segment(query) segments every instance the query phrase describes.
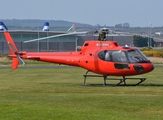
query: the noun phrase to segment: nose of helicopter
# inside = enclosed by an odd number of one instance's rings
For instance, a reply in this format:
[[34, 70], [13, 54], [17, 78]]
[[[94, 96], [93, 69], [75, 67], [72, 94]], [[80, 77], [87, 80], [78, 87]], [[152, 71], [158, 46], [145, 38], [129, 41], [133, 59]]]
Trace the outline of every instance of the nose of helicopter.
[[154, 65], [151, 63], [143, 63], [145, 64], [140, 64], [142, 65], [138, 64], [134, 65], [134, 70], [135, 68], [136, 72], [141, 73], [145, 73], [150, 72], [154, 69]]

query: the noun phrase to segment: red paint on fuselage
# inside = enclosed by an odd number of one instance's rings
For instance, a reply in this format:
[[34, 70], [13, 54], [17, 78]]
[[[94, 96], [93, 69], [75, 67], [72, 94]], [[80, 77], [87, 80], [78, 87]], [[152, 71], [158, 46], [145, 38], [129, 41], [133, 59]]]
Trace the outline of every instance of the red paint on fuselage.
[[[118, 45], [118, 43], [113, 41], [93, 41], [95, 40], [85, 41], [85, 42], [79, 52], [19, 52], [9, 32], [4, 32], [4, 35], [8, 44], [11, 55], [8, 56], [12, 57], [12, 68], [15, 69], [17, 68], [19, 61], [18, 62], [19, 57], [26, 59], [55, 63], [68, 65], [81, 67], [93, 72], [96, 73], [104, 75], [112, 75], [121, 76], [136, 75], [146, 73], [152, 71], [154, 68], [153, 64], [140, 52], [135, 48], [131, 47], [126, 48]], [[138, 53], [144, 60], [144, 63], [143, 61], [135, 62], [130, 62], [129, 60], [129, 56], [127, 55], [126, 58], [127, 60], [124, 62], [115, 61], [111, 59], [107, 61], [102, 58], [98, 57], [101, 52], [107, 51], [111, 52], [112, 51], [121, 51], [125, 54], [130, 51], [132, 52], [132, 50]], [[111, 56], [114, 57], [114, 55]]]
[[[86, 41], [82, 47], [81, 51], [77, 52], [20, 52], [21, 58], [25, 59], [29, 59], [33, 60], [49, 62], [54, 63], [63, 64], [68, 65], [81, 67], [91, 71], [95, 73], [106, 75], [124, 76], [141, 74], [149, 72], [153, 70], [153, 64], [151, 63], [123, 63], [129, 65], [130, 69], [116, 69], [114, 66], [115, 62], [110, 61], [104, 61], [100, 59], [99, 60], [98, 54], [100, 51], [105, 50], [122, 50], [126, 51], [127, 50], [120, 46], [115, 42], [111, 41]], [[139, 65], [139, 64], [144, 67], [144, 71], [142, 73], [138, 73], [133, 67], [135, 64]], [[135, 49], [133, 48], [127, 48], [130, 49]]]

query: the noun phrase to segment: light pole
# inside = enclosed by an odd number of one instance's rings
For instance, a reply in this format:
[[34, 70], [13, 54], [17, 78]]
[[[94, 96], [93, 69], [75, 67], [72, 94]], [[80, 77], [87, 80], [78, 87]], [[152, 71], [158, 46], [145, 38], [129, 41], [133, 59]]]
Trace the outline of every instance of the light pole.
[[[47, 39], [47, 51], [49, 51], [49, 40]], [[47, 32], [47, 36], [48, 38], [49, 33], [48, 35], [48, 30]]]
[[[40, 45], [39, 40], [38, 41], [38, 52], [40, 51], [40, 47], [39, 49]], [[38, 24], [38, 40], [39, 38], [39, 22]]]
[[152, 24], [150, 22], [148, 26], [149, 27], [148, 32], [149, 36], [148, 34], [149, 37], [148, 38], [148, 47], [152, 46], [151, 35], [151, 28]]

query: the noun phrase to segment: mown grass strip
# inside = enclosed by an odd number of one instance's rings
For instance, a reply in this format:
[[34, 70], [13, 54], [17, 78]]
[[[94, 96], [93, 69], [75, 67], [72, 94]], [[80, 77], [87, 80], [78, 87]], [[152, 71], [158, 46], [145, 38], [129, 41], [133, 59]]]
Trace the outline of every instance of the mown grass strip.
[[87, 119], [100, 120], [116, 119], [127, 120], [137, 120], [146, 119], [150, 120], [157, 119], [163, 119], [163, 80], [162, 82], [163, 74], [162, 75], [163, 67], [157, 68], [150, 73], [138, 76], [139, 77], [147, 77], [147, 80], [139, 86], [132, 86], [114, 87], [102, 86], [103, 82], [103, 78], [89, 78], [87, 81], [87, 86], [82, 86], [83, 80], [84, 79], [82, 75], [86, 72], [84, 69], [74, 67], [72, 68], [42, 68], [38, 69], [24, 68], [20, 68], [14, 71], [10, 71], [11, 69], [6, 68], [0, 69], [0, 119], [7, 120], [16, 120], [20, 119], [27, 120], [49, 120], [55, 119], [58, 120], [89, 120]]

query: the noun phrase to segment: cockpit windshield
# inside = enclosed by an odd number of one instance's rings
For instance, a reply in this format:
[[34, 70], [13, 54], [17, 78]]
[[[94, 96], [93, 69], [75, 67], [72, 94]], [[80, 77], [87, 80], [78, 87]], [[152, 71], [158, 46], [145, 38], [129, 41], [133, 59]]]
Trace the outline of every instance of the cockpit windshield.
[[98, 54], [99, 58], [105, 61], [120, 62], [126, 62], [135, 63], [150, 62], [142, 52], [137, 49], [135, 49], [126, 51], [120, 50], [112, 50], [114, 51], [106, 50], [102, 51]]
[[149, 59], [144, 55], [143, 54], [140, 50], [136, 49], [134, 50], [130, 50], [126, 52], [127, 55], [130, 62], [133, 63], [137, 62], [141, 63], [142, 62], [149, 62]]

